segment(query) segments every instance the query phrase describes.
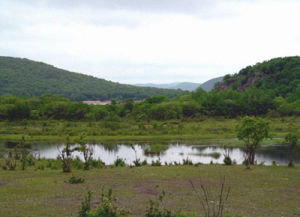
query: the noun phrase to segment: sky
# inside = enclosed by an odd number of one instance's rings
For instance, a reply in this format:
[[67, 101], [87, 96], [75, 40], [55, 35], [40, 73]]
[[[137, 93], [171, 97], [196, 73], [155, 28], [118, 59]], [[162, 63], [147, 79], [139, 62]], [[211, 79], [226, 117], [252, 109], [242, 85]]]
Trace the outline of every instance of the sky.
[[299, 26], [300, 14], [300, 0], [294, 0], [123, 0], [0, 0], [0, 56], [9, 56], [26, 58], [47, 63], [67, 70], [91, 75], [113, 81], [130, 84], [141, 83], [165, 83], [183, 81], [197, 82], [202, 83], [209, 79], [238, 72], [243, 67], [277, 57], [300, 55], [300, 30]]

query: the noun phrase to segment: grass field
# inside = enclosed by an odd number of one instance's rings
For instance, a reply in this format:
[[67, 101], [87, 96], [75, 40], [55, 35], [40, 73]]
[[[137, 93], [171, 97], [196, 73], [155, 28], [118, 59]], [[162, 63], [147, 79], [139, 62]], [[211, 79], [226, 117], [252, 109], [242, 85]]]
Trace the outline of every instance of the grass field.
[[[121, 168], [115, 168], [93, 169], [89, 171], [75, 170], [69, 174], [65, 174], [58, 170], [45, 169], [35, 171], [32, 167], [25, 171], [0, 171], [0, 216], [10, 217], [49, 216], [77, 216], [83, 199], [89, 189], [94, 192], [92, 201], [93, 207], [99, 200], [101, 187], [112, 188], [115, 195], [118, 199], [117, 206], [130, 210], [132, 216], [144, 216], [149, 199], [154, 199], [163, 188], [167, 193], [164, 206], [173, 210], [182, 210], [193, 216], [203, 216], [200, 205], [189, 183], [191, 179], [198, 187], [200, 178], [210, 189], [218, 190], [220, 177], [225, 175], [228, 183], [231, 187], [231, 193], [225, 211], [233, 216], [252, 217], [293, 217], [300, 216], [300, 167], [291, 169], [286, 167], [266, 166], [254, 166], [251, 170], [247, 170], [242, 166], [201, 165], [199, 166], [172, 166], [154, 167], [148, 166], [136, 168], [125, 167]], [[64, 182], [73, 175], [84, 178], [85, 182], [81, 184], [69, 184]]]
[[[136, 122], [132, 120], [124, 120], [120, 122], [112, 123], [83, 121], [79, 122], [73, 121], [56, 121], [58, 120], [38, 121], [0, 122], [0, 140], [19, 140], [26, 134], [26, 140], [31, 142], [40, 141], [52, 143], [65, 141], [68, 135], [72, 140], [84, 133], [87, 140], [91, 142], [116, 141], [139, 141], [162, 140], [205, 140], [218, 139], [222, 143], [231, 143], [231, 145], [241, 145], [239, 141], [233, 140], [236, 136], [235, 127], [239, 123], [239, 119], [209, 118], [204, 120], [184, 120], [162, 121], [140, 122]], [[300, 117], [286, 117], [282, 118], [269, 119], [271, 128], [270, 133], [271, 137], [276, 139], [271, 141], [266, 139], [265, 143], [280, 143], [286, 134], [291, 131], [298, 131], [300, 134]]]

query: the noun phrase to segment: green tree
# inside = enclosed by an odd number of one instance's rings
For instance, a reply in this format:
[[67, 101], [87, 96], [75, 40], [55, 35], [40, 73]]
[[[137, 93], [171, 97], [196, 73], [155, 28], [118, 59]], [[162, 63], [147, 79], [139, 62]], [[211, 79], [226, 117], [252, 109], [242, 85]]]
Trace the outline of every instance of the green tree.
[[245, 150], [247, 155], [246, 161], [247, 159], [247, 168], [250, 168], [251, 163], [253, 165], [254, 163], [256, 150], [259, 148], [263, 139], [269, 137], [269, 122], [268, 122], [261, 118], [257, 117], [253, 117], [245, 116], [242, 120], [240, 124], [237, 125], [236, 130], [237, 135], [238, 139], [243, 141], [245, 146]]
[[298, 138], [296, 134], [289, 133], [285, 136], [285, 140], [288, 145], [289, 143], [289, 156], [290, 160], [288, 166], [290, 167], [294, 167], [294, 154], [296, 149], [299, 144], [298, 143]]

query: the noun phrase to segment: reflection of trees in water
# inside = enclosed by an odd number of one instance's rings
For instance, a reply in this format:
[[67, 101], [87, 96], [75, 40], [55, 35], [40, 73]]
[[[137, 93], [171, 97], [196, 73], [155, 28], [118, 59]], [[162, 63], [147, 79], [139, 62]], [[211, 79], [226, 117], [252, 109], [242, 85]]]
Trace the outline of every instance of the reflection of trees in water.
[[10, 149], [15, 148], [16, 148], [16, 147], [18, 144], [18, 142], [12, 141], [9, 141], [5, 142], [5, 147]]
[[103, 145], [104, 150], [108, 152], [117, 153], [119, 150], [119, 145], [117, 144], [101, 144], [102, 147]]
[[[199, 151], [200, 153], [206, 150], [207, 149], [208, 149], [213, 152], [214, 151], [219, 150], [226, 151], [224, 150], [226, 149], [221, 146], [194, 146], [192, 147], [193, 151], [195, 149]], [[229, 149], [231, 151], [235, 148], [226, 148]]]
[[[275, 160], [288, 160], [288, 146], [272, 146], [270, 147], [264, 147], [258, 150], [257, 153], [267, 157], [271, 158]], [[294, 154], [295, 160], [296, 162], [300, 162], [300, 148], [297, 148]]]

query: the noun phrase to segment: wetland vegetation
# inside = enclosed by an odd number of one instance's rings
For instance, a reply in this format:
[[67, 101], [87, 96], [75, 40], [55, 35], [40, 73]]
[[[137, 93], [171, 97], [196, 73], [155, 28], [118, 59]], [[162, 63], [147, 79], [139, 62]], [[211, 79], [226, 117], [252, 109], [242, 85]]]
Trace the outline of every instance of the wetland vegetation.
[[[228, 75], [210, 92], [199, 89], [191, 93], [180, 92], [179, 96], [171, 99], [164, 96], [154, 96], [138, 101], [140, 97], [128, 99], [124, 95], [118, 99], [112, 99], [110, 105], [90, 105], [56, 95], [45, 95], [33, 97], [0, 95], [0, 216], [145, 216], [149, 217], [194, 216], [212, 217], [206, 210], [219, 210], [214, 217], [284, 216], [288, 217], [300, 215], [299, 204], [300, 175], [299, 171], [300, 100], [300, 80], [299, 76], [300, 56], [275, 59], [244, 68], [236, 75]], [[224, 175], [231, 190], [228, 200], [220, 196], [219, 181]], [[92, 192], [99, 192], [102, 186], [112, 190], [102, 191], [99, 205], [99, 198], [92, 196]], [[215, 196], [210, 203], [203, 204], [203, 199], [208, 201], [207, 191]], [[112, 189], [118, 200], [113, 198]]]

